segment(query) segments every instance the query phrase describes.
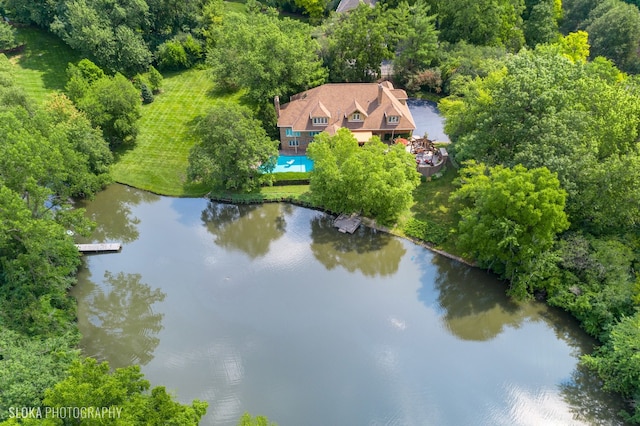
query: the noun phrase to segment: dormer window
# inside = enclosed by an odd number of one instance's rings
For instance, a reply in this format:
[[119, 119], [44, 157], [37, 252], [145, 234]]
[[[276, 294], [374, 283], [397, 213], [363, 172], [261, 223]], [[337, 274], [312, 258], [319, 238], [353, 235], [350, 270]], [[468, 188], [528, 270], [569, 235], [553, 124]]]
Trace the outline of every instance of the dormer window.
[[398, 124], [400, 119], [400, 117], [395, 115], [391, 115], [387, 116], [387, 123], [390, 124]]
[[328, 123], [328, 117], [313, 117], [312, 120], [312, 122], [314, 126], [327, 125]]
[[363, 121], [362, 116], [363, 115], [359, 112], [357, 111], [352, 113], [349, 119], [349, 121], [354, 122], [359, 122]]

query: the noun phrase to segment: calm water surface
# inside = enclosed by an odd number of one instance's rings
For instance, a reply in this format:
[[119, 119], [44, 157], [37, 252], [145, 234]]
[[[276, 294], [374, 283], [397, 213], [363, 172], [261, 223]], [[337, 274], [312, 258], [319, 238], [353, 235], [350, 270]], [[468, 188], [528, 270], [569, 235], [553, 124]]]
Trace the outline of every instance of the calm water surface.
[[443, 258], [401, 239], [362, 228], [356, 235], [342, 235], [332, 228], [330, 218], [321, 213], [284, 204], [239, 207], [208, 202], [203, 199], [179, 199], [162, 197], [114, 184], [86, 205], [89, 214], [100, 224], [92, 241], [124, 241], [122, 253], [86, 257], [78, 286], [73, 291], [79, 302], [79, 320], [85, 354], [108, 360], [115, 368], [138, 362], [153, 386], [164, 385], [186, 403], [196, 398], [210, 402], [205, 425], [234, 425], [243, 412], [266, 415], [281, 426], [350, 425], [547, 425], [615, 424], [616, 401], [601, 392], [597, 381], [576, 366], [579, 355], [592, 349], [592, 343], [570, 318], [539, 303], [516, 305], [504, 297], [504, 285], [489, 275]]
[[444, 122], [442, 118], [435, 102], [417, 99], [409, 99], [407, 103], [416, 124], [416, 128], [413, 134], [417, 137], [423, 137], [426, 133], [431, 140], [442, 142], [446, 142], [451, 141], [444, 131]]

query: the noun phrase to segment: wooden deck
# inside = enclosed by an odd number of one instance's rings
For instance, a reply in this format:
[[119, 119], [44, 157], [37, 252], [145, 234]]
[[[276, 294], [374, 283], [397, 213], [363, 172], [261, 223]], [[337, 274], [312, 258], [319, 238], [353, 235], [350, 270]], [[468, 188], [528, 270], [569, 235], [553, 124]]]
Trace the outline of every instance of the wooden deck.
[[333, 221], [333, 226], [337, 228], [339, 232], [353, 234], [357, 229], [360, 225], [362, 221], [359, 216], [353, 215], [349, 215], [341, 214]]
[[122, 243], [100, 243], [98, 244], [76, 244], [76, 246], [81, 253], [85, 254], [93, 254], [108, 253], [119, 252], [122, 248]]

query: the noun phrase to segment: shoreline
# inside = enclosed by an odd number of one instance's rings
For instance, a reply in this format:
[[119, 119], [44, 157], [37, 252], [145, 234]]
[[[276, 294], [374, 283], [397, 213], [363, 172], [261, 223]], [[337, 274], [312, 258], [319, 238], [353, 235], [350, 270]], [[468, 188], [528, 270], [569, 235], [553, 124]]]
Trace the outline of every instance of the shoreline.
[[[404, 235], [393, 232], [390, 228], [377, 224], [375, 220], [367, 217], [362, 217], [362, 224], [374, 230], [382, 232], [404, 239], [429, 250], [430, 251], [473, 268], [479, 268], [478, 265], [463, 258], [432, 246], [428, 242]], [[205, 196], [208, 200], [228, 204], [257, 204], [272, 203], [276, 202], [281, 203], [287, 203], [301, 207], [308, 208], [338, 217], [339, 213], [333, 212], [324, 208], [311, 203], [291, 198], [269, 199], [257, 199], [253, 200], [249, 199], [241, 200], [233, 200], [232, 198], [214, 197], [209, 194]]]

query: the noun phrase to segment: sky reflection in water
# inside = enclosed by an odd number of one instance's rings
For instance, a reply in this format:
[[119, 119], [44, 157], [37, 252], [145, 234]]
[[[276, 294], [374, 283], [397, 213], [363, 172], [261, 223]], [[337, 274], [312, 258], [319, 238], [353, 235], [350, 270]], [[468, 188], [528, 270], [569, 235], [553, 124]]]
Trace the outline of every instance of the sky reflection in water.
[[[79, 298], [79, 319], [85, 351], [119, 365], [139, 361], [152, 384], [165, 386], [186, 402], [195, 398], [207, 400], [210, 405], [204, 424], [234, 425], [244, 411], [264, 415], [281, 425], [422, 425], [567, 424], [610, 423], [617, 409], [577, 367], [577, 356], [592, 345], [571, 319], [538, 303], [518, 305], [504, 297], [504, 284], [489, 275], [442, 258], [408, 242], [365, 229], [352, 236], [338, 233], [324, 214], [288, 205], [236, 206], [214, 204], [203, 200], [134, 196], [116, 184], [97, 196], [101, 217], [109, 217], [111, 207], [119, 217], [137, 218], [134, 222], [115, 220], [104, 225], [98, 236], [137, 236], [127, 241], [121, 254], [86, 257], [87, 266], [74, 293]], [[137, 201], [120, 201], [122, 195]]]

